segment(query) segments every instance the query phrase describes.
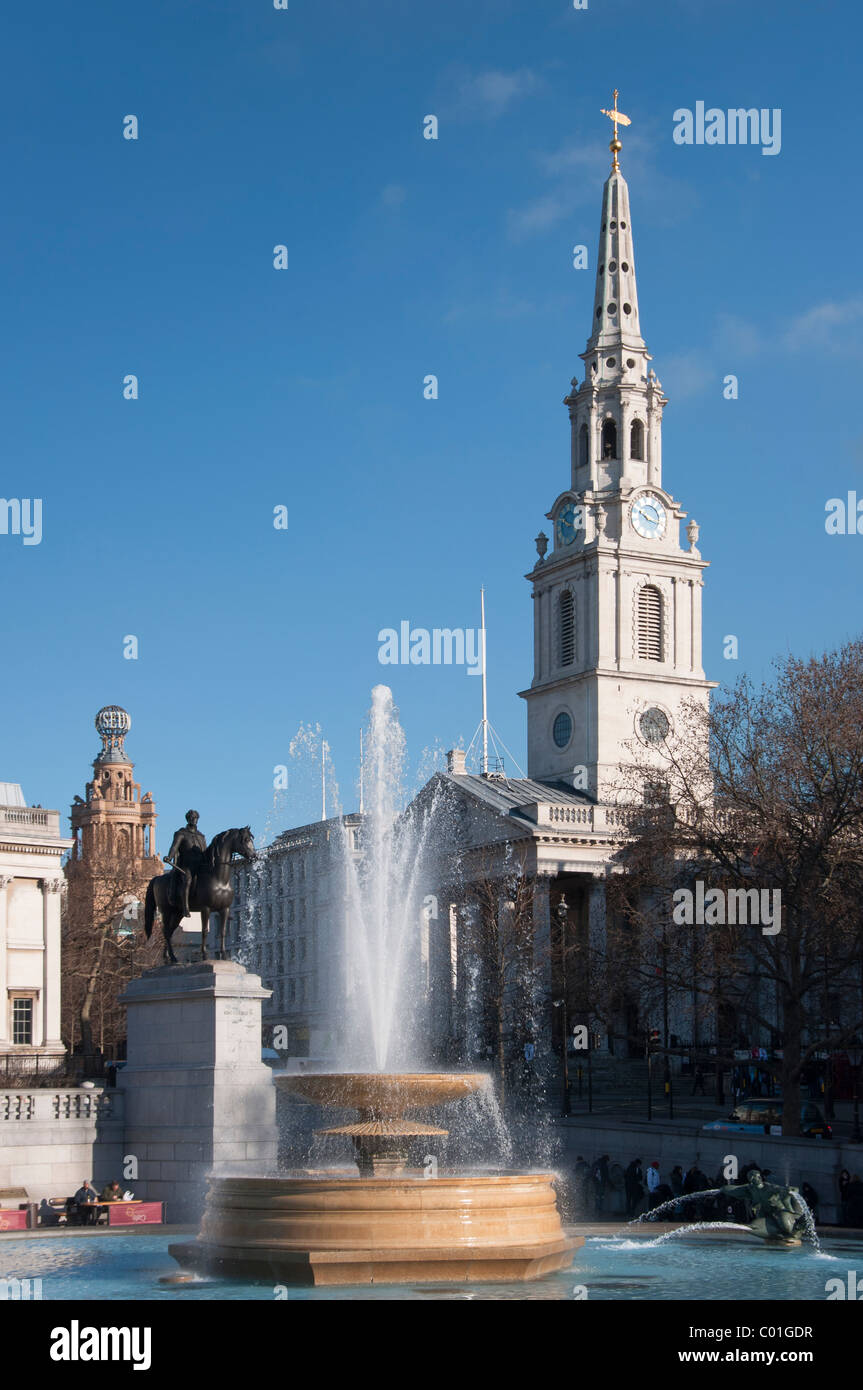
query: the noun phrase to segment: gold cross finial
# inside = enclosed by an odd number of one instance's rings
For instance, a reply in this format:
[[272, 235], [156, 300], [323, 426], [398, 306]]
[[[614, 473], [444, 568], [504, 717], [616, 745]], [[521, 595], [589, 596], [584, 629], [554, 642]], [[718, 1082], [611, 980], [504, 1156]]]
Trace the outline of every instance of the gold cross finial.
[[629, 126], [631, 122], [630, 118], [617, 108], [618, 89], [614, 89], [614, 101], [613, 108], [609, 110], [602, 108], [601, 113], [609, 117], [614, 122], [614, 135], [609, 147], [613, 155], [612, 170], [619, 170], [618, 154], [622, 146], [618, 136], [618, 124]]

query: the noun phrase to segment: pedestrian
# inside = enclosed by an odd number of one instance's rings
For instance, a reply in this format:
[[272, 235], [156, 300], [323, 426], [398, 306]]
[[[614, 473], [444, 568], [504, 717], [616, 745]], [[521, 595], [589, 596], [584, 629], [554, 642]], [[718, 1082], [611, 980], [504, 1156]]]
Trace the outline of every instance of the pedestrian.
[[840, 1223], [844, 1225], [848, 1224], [847, 1217], [847, 1200], [848, 1188], [851, 1182], [851, 1176], [848, 1168], [843, 1168], [839, 1174], [838, 1183], [838, 1187], [840, 1202]]
[[846, 1203], [847, 1215], [846, 1220], [848, 1225], [856, 1228], [863, 1227], [863, 1185], [858, 1174], [852, 1174], [847, 1189], [847, 1196]]
[[705, 1095], [704, 1074], [703, 1067], [698, 1063], [695, 1068], [692, 1092], [692, 1096], [699, 1092], [703, 1097]]
[[602, 1214], [605, 1194], [608, 1184], [609, 1155], [604, 1154], [594, 1163], [591, 1175], [594, 1187], [595, 1211]]
[[643, 1173], [641, 1160], [638, 1156], [632, 1160], [625, 1171], [624, 1178], [626, 1205], [626, 1215], [629, 1220], [639, 1214], [644, 1195]]
[[806, 1203], [812, 1213], [813, 1220], [817, 1222], [818, 1216], [818, 1207], [819, 1201], [817, 1192], [811, 1184], [808, 1182], [803, 1182], [799, 1190], [799, 1194]]
[[674, 1196], [681, 1196], [683, 1192], [684, 1176], [681, 1165], [677, 1164], [671, 1171], [669, 1182]]
[[661, 1183], [661, 1179], [659, 1165], [659, 1160], [654, 1160], [648, 1168], [646, 1177], [647, 1181], [649, 1209], [653, 1209], [658, 1203], [657, 1193]]
[[[709, 1185], [709, 1181], [695, 1161], [687, 1171], [684, 1178], [683, 1187], [683, 1195], [694, 1195], [704, 1191]], [[690, 1220], [701, 1220], [702, 1202], [697, 1202], [687, 1203], [684, 1211], [685, 1219]]]
[[74, 1195], [74, 1199], [81, 1224], [95, 1224], [98, 1215], [96, 1194], [86, 1178]]
[[590, 1168], [583, 1156], [579, 1154], [576, 1159], [574, 1169], [575, 1202], [579, 1219], [586, 1219], [588, 1204], [588, 1183], [590, 1176]]

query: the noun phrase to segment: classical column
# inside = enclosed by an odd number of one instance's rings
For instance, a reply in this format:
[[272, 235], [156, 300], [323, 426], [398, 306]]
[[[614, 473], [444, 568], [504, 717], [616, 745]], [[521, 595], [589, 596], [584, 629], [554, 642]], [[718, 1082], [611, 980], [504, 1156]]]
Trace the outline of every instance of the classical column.
[[13, 876], [0, 874], [0, 1050], [4, 1050], [9, 1046], [8, 1025], [9, 1010], [8, 1003], [7, 953], [6, 948], [8, 925], [8, 895], [7, 890], [13, 881]]
[[701, 614], [702, 600], [702, 581], [691, 581], [692, 635], [692, 672], [698, 674], [702, 674], [702, 618]]
[[552, 970], [553, 966], [550, 901], [550, 890], [552, 875], [539, 873], [535, 881], [533, 907], [534, 960], [537, 967], [537, 1035], [535, 1039], [537, 1061], [544, 1067], [552, 1066], [551, 1039]]
[[538, 585], [533, 591], [534, 609], [534, 677], [537, 682], [542, 679], [541, 653], [542, 649], [541, 645], [542, 637], [542, 604], [541, 600], [542, 590]]
[[43, 909], [43, 968], [41, 1026], [41, 1045], [61, 1052], [65, 1050], [61, 1040], [61, 1017], [60, 1008], [61, 986], [61, 936], [60, 915], [62, 878], [42, 879]]
[[[590, 1007], [592, 1007], [600, 971], [605, 974], [607, 967], [607, 939], [606, 894], [604, 877], [593, 877], [588, 885], [588, 948], [589, 968], [591, 973], [590, 1000]], [[607, 1053], [609, 1049], [608, 1036], [606, 1030], [602, 1030], [602, 1036], [599, 1051]]]

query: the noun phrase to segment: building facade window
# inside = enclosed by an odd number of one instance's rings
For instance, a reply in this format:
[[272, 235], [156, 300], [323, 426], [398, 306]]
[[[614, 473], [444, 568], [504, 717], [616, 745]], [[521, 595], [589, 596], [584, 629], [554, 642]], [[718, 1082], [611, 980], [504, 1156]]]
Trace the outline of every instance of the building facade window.
[[567, 712], [562, 711], [555, 717], [553, 728], [553, 738], [555, 743], [558, 748], [565, 748], [569, 742], [572, 734], [572, 721], [570, 716]]
[[617, 427], [616, 422], [612, 419], [605, 419], [602, 425], [602, 455], [603, 459], [617, 459], [618, 455], [617, 436]]
[[630, 432], [630, 457], [635, 460], [644, 461], [644, 426], [641, 420], [636, 419], [632, 421]]
[[13, 996], [11, 1001], [12, 1007], [12, 1043], [16, 1045], [33, 1045], [34, 1000], [32, 996]]
[[653, 585], [644, 585], [639, 592], [637, 602], [637, 656], [639, 660], [663, 661], [663, 600], [659, 589]]
[[575, 657], [575, 615], [573, 594], [570, 590], [565, 590], [560, 594], [559, 603], [559, 660], [560, 666], [565, 667], [573, 664]]

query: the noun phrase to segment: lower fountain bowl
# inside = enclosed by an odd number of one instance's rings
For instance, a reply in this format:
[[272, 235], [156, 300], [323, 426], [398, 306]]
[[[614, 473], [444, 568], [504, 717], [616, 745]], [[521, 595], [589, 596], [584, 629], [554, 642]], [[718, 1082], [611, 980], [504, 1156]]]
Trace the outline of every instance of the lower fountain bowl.
[[410, 1282], [505, 1282], [535, 1279], [569, 1265], [580, 1240], [563, 1232], [550, 1173], [497, 1176], [392, 1177], [367, 1179], [315, 1177], [240, 1177], [211, 1179], [200, 1233], [196, 1241], [170, 1247], [170, 1253], [184, 1268], [232, 1276], [273, 1278], [276, 1282], [321, 1285], [400, 1284]]

